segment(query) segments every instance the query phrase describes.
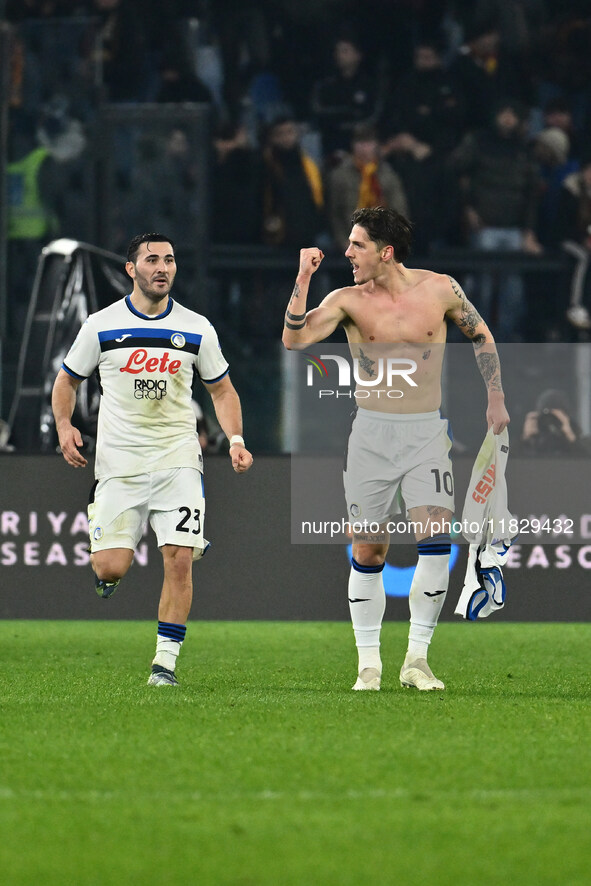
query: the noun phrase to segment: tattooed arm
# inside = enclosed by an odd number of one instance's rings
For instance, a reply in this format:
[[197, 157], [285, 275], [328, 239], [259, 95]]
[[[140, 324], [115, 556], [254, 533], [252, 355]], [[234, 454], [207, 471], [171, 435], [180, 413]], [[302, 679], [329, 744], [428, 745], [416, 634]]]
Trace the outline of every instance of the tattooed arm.
[[451, 284], [451, 292], [446, 316], [450, 318], [472, 342], [476, 359], [477, 365], [486, 385], [488, 394], [488, 406], [486, 415], [488, 427], [492, 426], [495, 434], [499, 434], [508, 424], [510, 419], [504, 403], [504, 396], [501, 379], [500, 363], [494, 339], [487, 325], [455, 279], [448, 277]]
[[294, 288], [285, 315], [282, 340], [285, 347], [289, 350], [303, 349], [310, 344], [327, 338], [347, 316], [339, 304], [340, 290], [330, 293], [317, 308], [307, 311], [306, 306], [310, 280], [324, 258], [323, 253], [316, 247], [300, 250], [300, 265]]

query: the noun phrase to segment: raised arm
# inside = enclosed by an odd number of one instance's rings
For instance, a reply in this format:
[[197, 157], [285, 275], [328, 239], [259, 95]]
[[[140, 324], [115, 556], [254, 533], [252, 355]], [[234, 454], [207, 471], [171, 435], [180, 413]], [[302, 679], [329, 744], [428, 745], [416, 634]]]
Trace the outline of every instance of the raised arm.
[[499, 359], [494, 339], [487, 325], [467, 297], [462, 288], [453, 277], [449, 277], [452, 291], [449, 298], [449, 307], [446, 314], [472, 342], [478, 368], [486, 384], [488, 396], [488, 406], [486, 414], [488, 428], [492, 427], [495, 434], [500, 434], [510, 421], [509, 415], [505, 407]]
[[61, 451], [66, 461], [73, 467], [86, 467], [87, 461], [79, 450], [84, 444], [79, 430], [71, 424], [71, 418], [73, 414], [76, 402], [76, 393], [81, 381], [71, 376], [62, 367], [59, 371], [54, 384], [52, 394], [52, 407]]
[[312, 343], [321, 341], [328, 337], [347, 316], [345, 312], [338, 304], [339, 296], [338, 290], [329, 294], [317, 308], [307, 311], [306, 306], [309, 287], [311, 278], [318, 268], [324, 257], [320, 249], [313, 247], [300, 250], [300, 265], [294, 288], [286, 311], [282, 341], [287, 350], [300, 350]]

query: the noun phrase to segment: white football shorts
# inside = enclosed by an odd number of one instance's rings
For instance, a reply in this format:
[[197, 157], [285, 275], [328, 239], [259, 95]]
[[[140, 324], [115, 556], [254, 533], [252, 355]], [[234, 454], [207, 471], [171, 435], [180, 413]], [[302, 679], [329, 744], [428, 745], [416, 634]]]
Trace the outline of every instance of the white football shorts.
[[353, 420], [347, 449], [344, 476], [345, 495], [349, 520], [383, 523], [402, 512], [402, 498], [407, 510], [414, 507], [430, 505], [454, 510], [453, 476], [450, 452], [452, 443], [447, 420], [442, 418], [439, 411], [419, 414], [394, 414], [371, 411], [358, 407]]
[[115, 548], [124, 548], [135, 550], [143, 535], [148, 520], [156, 535], [158, 547], [169, 544], [194, 548], [193, 559], [200, 559], [209, 544], [203, 537], [205, 503], [202, 473], [195, 468], [180, 467], [129, 477], [111, 478], [98, 481], [95, 485], [88, 508], [89, 528], [91, 552]]

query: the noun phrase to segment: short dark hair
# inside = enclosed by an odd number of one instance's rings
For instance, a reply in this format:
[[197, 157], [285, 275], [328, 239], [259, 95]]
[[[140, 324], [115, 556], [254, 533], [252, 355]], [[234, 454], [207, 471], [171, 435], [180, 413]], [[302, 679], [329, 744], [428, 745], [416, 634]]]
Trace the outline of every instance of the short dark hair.
[[358, 225], [364, 228], [372, 242], [375, 242], [379, 250], [390, 244], [394, 250], [394, 257], [397, 262], [403, 262], [410, 256], [412, 240], [412, 223], [404, 216], [396, 210], [379, 206], [360, 209], [353, 213], [351, 220], [352, 225]]
[[153, 232], [151, 233], [144, 233], [136, 235], [130, 242], [127, 251], [127, 260], [135, 264], [140, 247], [142, 243], [157, 242], [166, 242], [170, 243], [174, 252], [174, 241], [169, 237], [160, 233]]
[[353, 144], [358, 142], [375, 141], [379, 140], [377, 128], [371, 124], [361, 122], [354, 125], [351, 132], [351, 143]]

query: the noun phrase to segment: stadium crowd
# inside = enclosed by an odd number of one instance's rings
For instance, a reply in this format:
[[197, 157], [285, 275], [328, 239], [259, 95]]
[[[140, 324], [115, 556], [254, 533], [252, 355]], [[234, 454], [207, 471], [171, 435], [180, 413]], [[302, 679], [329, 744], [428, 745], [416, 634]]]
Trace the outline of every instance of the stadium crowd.
[[[415, 226], [415, 254], [424, 258], [446, 249], [568, 257], [573, 266], [572, 289], [545, 297], [543, 326], [523, 328], [529, 299], [540, 294], [536, 277], [508, 269], [503, 275], [471, 274], [462, 281], [475, 303], [485, 311], [499, 340], [585, 338], [591, 328], [588, 265], [591, 247], [591, 16], [587, 2], [560, 3], [556, 0], [373, 0], [370, 8], [345, 0], [321, 3], [260, 0], [68, 0], [4, 0], [0, 12], [10, 25], [8, 236], [11, 301], [10, 329], [17, 335], [26, 306], [31, 264], [41, 245], [58, 235], [90, 240], [92, 228], [85, 185], [87, 168], [94, 158], [94, 126], [103, 103], [134, 104], [204, 102], [211, 108], [209, 240], [213, 243], [296, 248], [314, 241], [329, 253], [342, 250], [353, 209], [386, 204], [407, 213]], [[150, 159], [154, 177], [149, 187], [130, 171], [125, 202], [135, 207], [115, 242], [99, 244], [117, 251], [151, 208], [159, 226], [183, 244], [197, 179], [188, 132], [174, 125]]]

